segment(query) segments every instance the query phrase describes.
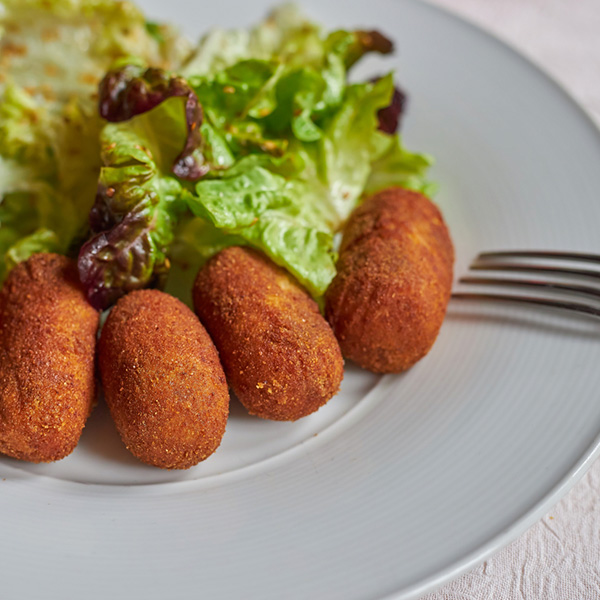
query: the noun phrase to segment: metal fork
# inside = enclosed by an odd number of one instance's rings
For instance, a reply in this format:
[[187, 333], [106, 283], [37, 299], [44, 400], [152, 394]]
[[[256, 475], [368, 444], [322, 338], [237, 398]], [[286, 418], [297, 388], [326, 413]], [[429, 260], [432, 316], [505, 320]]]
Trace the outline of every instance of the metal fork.
[[[541, 251], [533, 250], [516, 250], [514, 251], [504, 251], [484, 252], [478, 255], [469, 268], [473, 270], [499, 271], [533, 273], [541, 273], [554, 276], [580, 277], [597, 280], [600, 284], [600, 270], [576, 268], [566, 268], [530, 263], [510, 262], [510, 259], [550, 259], [560, 261], [590, 262], [600, 266], [600, 255], [572, 252]], [[466, 276], [459, 279], [459, 283], [480, 285], [507, 286], [519, 288], [534, 288], [560, 292], [573, 293], [595, 298], [600, 301], [600, 288], [586, 285], [562, 283], [544, 279], [526, 279]], [[600, 308], [583, 303], [548, 299], [534, 296], [474, 292], [470, 293], [454, 292], [451, 298], [463, 300], [486, 300], [532, 304], [578, 312], [600, 317]]]

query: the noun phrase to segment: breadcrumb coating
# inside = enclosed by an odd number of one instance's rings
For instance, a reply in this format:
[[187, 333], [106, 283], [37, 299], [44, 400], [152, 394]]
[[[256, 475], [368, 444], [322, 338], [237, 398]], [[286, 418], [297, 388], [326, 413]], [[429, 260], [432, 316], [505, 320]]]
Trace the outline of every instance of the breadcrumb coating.
[[102, 330], [98, 353], [100, 371], [107, 404], [120, 435], [127, 448], [142, 462], [166, 469], [186, 469], [207, 458], [218, 448], [224, 435], [229, 409], [229, 392], [217, 352], [207, 332], [192, 311], [179, 300], [158, 290], [142, 290], [133, 292], [121, 298], [111, 312]]
[[408, 369], [429, 352], [442, 325], [451, 291], [453, 273], [454, 251], [449, 232], [438, 208], [422, 194], [399, 188], [390, 188], [367, 199], [350, 217], [343, 236], [337, 267], [337, 274], [326, 293], [326, 316], [340, 344], [344, 356], [371, 372], [398, 373]]
[[331, 329], [319, 312], [317, 304], [286, 272], [257, 251], [240, 247], [232, 247], [224, 250], [210, 260], [198, 274], [193, 293], [195, 309], [217, 346], [230, 386], [249, 412], [254, 415], [271, 420], [294, 421], [314, 412], [338, 392], [343, 375], [343, 361], [340, 349]]
[[33, 462], [50, 462], [64, 458], [74, 450], [96, 399], [95, 352], [99, 315], [88, 303], [79, 281], [75, 263], [66, 257], [42, 252], [12, 269], [0, 293], [0, 452], [16, 458]]

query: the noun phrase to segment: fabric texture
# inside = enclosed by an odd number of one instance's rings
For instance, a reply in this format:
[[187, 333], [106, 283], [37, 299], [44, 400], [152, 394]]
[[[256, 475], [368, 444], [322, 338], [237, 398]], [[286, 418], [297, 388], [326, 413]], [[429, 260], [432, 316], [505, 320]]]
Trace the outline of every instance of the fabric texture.
[[[434, 593], [423, 596], [422, 600], [600, 600], [600, 459], [564, 499], [540, 521], [517, 540], [472, 571], [447, 584]], [[507, 42], [538, 64], [565, 88], [600, 125], [600, 0], [430, 0], [431, 2], [454, 12], [481, 26]]]

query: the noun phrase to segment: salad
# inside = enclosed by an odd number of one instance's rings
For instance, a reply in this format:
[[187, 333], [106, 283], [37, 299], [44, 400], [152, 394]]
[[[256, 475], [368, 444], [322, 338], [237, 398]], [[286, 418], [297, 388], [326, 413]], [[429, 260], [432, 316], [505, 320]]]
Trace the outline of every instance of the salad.
[[127, 292], [150, 286], [164, 287], [187, 300], [195, 272], [210, 257], [228, 245], [256, 247], [292, 274], [318, 301], [336, 274], [336, 238], [350, 214], [367, 194], [395, 185], [429, 194], [432, 188], [426, 177], [431, 158], [405, 149], [396, 131], [404, 101], [390, 73], [369, 81], [350, 83], [348, 73], [367, 52], [390, 54], [393, 43], [378, 31], [324, 31], [293, 5], [278, 6], [264, 21], [248, 30], [213, 29], [195, 45], [169, 26], [148, 21], [134, 4], [109, 0], [0, 0], [0, 235], [0, 282], [15, 264], [38, 252], [53, 252], [77, 257], [80, 277], [92, 305], [105, 309]]

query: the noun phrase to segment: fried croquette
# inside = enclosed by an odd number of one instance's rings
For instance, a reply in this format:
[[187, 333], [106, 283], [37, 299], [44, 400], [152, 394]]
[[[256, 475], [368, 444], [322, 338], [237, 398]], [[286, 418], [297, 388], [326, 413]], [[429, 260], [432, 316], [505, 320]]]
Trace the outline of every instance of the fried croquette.
[[444, 318], [452, 287], [454, 252], [451, 238], [438, 208], [422, 194], [399, 188], [390, 188], [367, 199], [351, 216], [345, 228], [337, 264], [337, 274], [326, 293], [326, 316], [340, 344], [344, 357], [371, 371], [385, 373], [397, 373], [406, 370], [427, 354], [436, 339]]
[[99, 313], [89, 305], [79, 281], [75, 263], [66, 257], [44, 253], [35, 255], [13, 268], [0, 293], [0, 452], [15, 458], [35, 462], [50, 462], [64, 458], [74, 450], [96, 399], [95, 352]]
[[229, 247], [213, 257], [198, 273], [193, 292], [195, 310], [217, 346], [230, 386], [246, 408], [251, 414], [270, 420], [293, 421], [313, 413], [338, 392], [343, 375], [343, 361], [340, 349], [331, 329], [319, 312], [317, 304], [287, 273], [257, 251], [240, 247]]
[[110, 314], [102, 330], [98, 350], [99, 366], [107, 404], [120, 435], [127, 448], [142, 462], [166, 469], [184, 469], [192, 467], [212, 454], [220, 444], [225, 431], [229, 408], [229, 393], [224, 373], [216, 350], [208, 334], [192, 311], [179, 300], [158, 290], [135, 291], [120, 299]]

